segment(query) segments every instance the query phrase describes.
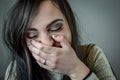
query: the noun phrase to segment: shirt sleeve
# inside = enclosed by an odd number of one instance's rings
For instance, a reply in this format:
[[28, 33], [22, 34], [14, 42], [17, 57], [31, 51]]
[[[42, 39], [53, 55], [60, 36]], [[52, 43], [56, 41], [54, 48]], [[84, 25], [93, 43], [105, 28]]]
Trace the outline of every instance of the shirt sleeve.
[[87, 80], [116, 80], [116, 79], [112, 71], [108, 61], [106, 57], [101, 49], [102, 48], [97, 47], [99, 46], [94, 46], [90, 51], [87, 58], [86, 57], [86, 62], [85, 62], [88, 67], [89, 67], [92, 72], [86, 79]]

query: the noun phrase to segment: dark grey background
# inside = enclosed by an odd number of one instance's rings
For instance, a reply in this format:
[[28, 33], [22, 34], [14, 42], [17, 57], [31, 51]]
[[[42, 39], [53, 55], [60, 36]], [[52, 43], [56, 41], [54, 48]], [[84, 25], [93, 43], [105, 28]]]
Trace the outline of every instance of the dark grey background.
[[[79, 27], [80, 35], [82, 35], [82, 43], [94, 43], [101, 47], [106, 55], [111, 65], [112, 66], [114, 71], [118, 78], [119, 80], [120, 78], [120, 64], [119, 60], [120, 56], [120, 37], [119, 39], [120, 31], [120, 0], [68, 0], [70, 3], [74, 11], [78, 17], [77, 22], [79, 23]], [[5, 70], [8, 64], [10, 59], [9, 59], [10, 57], [7, 50], [3, 45], [2, 38], [0, 34], [0, 80], [2, 80], [3, 75], [4, 77]], [[0, 0], [0, 33], [1, 33], [3, 25], [3, 19], [7, 11], [15, 1], [16, 0]]]

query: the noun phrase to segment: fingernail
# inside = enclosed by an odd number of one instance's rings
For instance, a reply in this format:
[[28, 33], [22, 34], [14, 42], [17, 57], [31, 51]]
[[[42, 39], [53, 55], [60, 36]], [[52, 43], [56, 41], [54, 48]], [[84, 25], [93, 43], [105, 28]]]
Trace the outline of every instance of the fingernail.
[[52, 37], [57, 38], [59, 36], [57, 35], [52, 35]]
[[32, 44], [32, 39], [31, 40], [30, 38], [29, 43]]

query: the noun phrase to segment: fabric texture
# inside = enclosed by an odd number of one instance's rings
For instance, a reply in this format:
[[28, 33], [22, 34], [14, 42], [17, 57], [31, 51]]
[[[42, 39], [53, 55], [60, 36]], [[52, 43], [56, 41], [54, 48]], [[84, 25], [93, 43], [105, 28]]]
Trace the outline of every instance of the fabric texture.
[[[89, 77], [85, 79], [88, 80], [116, 80], [116, 79], [112, 71], [108, 61], [101, 48], [97, 46], [87, 45], [83, 45], [85, 46], [82, 46], [83, 53], [88, 56], [85, 58], [85, 63], [92, 72], [92, 74], [88, 76]], [[85, 51], [90, 51], [88, 52]]]
[[[116, 80], [116, 79], [113, 73], [106, 57], [101, 49], [102, 48], [97, 47], [99, 46], [87, 45], [82, 45], [81, 48], [82, 51], [85, 56], [85, 63], [92, 72], [85, 80]], [[11, 61], [6, 71], [5, 77], [4, 80], [17, 80], [16, 77], [16, 61], [12, 62]], [[54, 80], [61, 80], [62, 76], [62, 74], [51, 72], [50, 71], [51, 77], [51, 79]], [[9, 70], [12, 68], [12, 71]]]

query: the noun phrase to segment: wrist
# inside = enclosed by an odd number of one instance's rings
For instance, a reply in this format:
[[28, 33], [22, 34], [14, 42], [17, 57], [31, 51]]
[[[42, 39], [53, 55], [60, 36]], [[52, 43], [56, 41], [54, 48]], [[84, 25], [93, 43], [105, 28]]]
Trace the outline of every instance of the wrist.
[[92, 71], [89, 71], [89, 72], [83, 80], [85, 80], [91, 75]]
[[72, 80], [83, 80], [90, 72], [89, 68], [83, 63], [82, 62], [77, 66], [76, 67], [70, 75], [69, 75]]

